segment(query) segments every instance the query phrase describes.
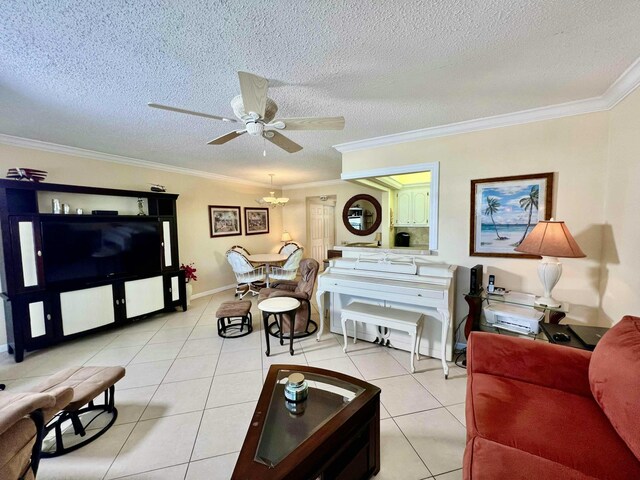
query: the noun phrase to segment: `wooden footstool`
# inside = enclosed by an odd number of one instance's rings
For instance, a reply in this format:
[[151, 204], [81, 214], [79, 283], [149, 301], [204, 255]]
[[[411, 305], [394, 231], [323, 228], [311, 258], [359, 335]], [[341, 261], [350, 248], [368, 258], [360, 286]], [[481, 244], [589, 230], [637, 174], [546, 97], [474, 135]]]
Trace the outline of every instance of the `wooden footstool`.
[[[108, 367], [71, 367], [54, 375], [36, 387], [34, 391], [44, 393], [59, 390], [59, 387], [70, 387], [73, 391], [73, 396], [66, 406], [57, 405], [62, 410], [57, 413], [53, 411], [45, 412], [45, 418], [54, 416], [45, 428], [41, 457], [45, 458], [59, 456], [75, 450], [91, 442], [99, 437], [111, 427], [117, 418], [117, 411], [114, 404], [115, 383], [125, 376], [125, 370], [122, 366]], [[104, 404], [94, 405], [94, 399], [104, 392]]]
[[224, 338], [238, 338], [249, 334], [253, 331], [252, 322], [252, 315], [250, 311], [253, 302], [247, 300], [239, 301], [227, 301], [222, 303], [216, 312], [218, 335]]

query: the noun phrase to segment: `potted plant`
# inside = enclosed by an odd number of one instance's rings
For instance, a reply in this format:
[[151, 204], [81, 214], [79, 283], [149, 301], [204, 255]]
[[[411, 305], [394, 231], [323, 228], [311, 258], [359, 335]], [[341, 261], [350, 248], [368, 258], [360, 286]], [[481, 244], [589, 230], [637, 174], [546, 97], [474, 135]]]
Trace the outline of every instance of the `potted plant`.
[[185, 272], [186, 290], [186, 297], [187, 305], [190, 305], [190, 302], [192, 294], [192, 286], [191, 281], [197, 281], [197, 277], [196, 274], [197, 270], [192, 262], [188, 264], [181, 264], [180, 269]]

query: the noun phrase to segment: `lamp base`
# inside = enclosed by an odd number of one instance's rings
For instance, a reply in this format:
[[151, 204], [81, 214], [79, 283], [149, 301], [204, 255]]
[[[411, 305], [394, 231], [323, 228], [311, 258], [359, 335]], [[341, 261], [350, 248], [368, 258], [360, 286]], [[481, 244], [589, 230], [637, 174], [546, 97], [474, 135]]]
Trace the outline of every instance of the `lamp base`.
[[535, 304], [548, 307], [555, 308], [559, 307], [562, 304], [552, 297], [552, 291], [560, 278], [562, 271], [562, 266], [556, 257], [551, 257], [543, 256], [538, 266], [538, 275], [544, 290], [544, 294], [535, 300]]
[[561, 302], [559, 302], [551, 297], [537, 297], [534, 303], [537, 305], [545, 307], [553, 308], [557, 308], [561, 306]]

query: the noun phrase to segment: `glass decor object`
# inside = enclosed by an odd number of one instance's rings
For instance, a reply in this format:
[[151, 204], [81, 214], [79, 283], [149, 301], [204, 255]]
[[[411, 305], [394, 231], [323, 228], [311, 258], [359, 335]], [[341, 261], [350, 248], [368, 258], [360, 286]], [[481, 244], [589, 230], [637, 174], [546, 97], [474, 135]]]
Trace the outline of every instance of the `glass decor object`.
[[137, 214], [138, 216], [142, 216], [146, 215], [144, 209], [144, 199], [142, 198], [138, 198], [137, 201], [138, 208], [138, 212]]

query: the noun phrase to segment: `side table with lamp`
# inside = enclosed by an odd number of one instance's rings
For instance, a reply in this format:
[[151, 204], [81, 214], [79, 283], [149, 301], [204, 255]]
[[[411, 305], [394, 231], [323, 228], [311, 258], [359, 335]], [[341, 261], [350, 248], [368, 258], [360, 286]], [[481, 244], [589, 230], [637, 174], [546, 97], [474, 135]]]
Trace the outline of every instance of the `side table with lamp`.
[[[530, 307], [545, 313], [548, 323], [557, 325], [565, 316], [568, 311], [568, 304], [557, 301], [552, 296], [552, 291], [559, 279], [562, 271], [562, 266], [557, 257], [570, 258], [580, 258], [585, 256], [563, 221], [556, 221], [552, 220], [540, 220], [532, 231], [514, 251], [542, 256], [538, 269], [538, 275], [543, 285], [544, 293], [541, 297], [535, 297]], [[465, 331], [466, 338], [472, 330], [479, 330], [483, 301], [492, 302], [508, 303], [525, 306], [529, 302], [522, 302], [521, 299], [511, 300], [507, 297], [502, 297], [485, 293], [482, 291], [475, 295], [468, 294], [464, 296], [469, 306], [469, 314]]]

